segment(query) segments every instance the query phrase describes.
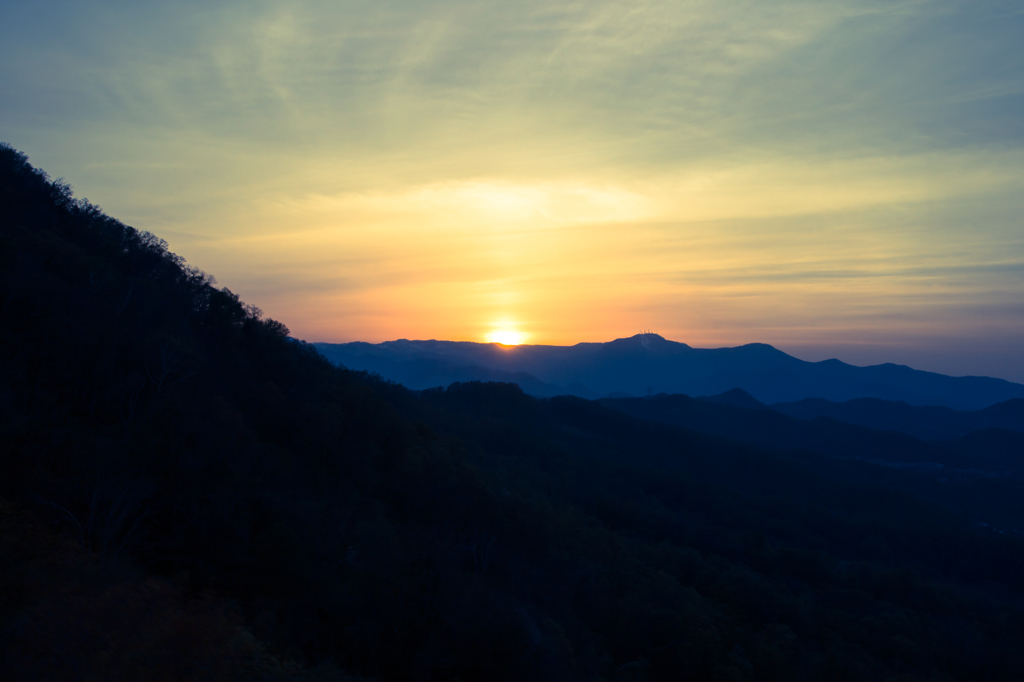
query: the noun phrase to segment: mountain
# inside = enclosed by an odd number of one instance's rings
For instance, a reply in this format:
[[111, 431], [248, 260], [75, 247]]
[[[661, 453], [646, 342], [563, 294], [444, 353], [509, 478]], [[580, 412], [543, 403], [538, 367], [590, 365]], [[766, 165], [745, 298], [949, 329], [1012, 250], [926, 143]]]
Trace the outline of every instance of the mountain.
[[[542, 384], [549, 384], [584, 397], [622, 392], [632, 395], [659, 393], [714, 396], [739, 387], [763, 403], [792, 402], [814, 397], [837, 402], [860, 398], [873, 398], [919, 405], [943, 406], [959, 410], [978, 410], [1009, 399], [1024, 398], [1024, 385], [987, 377], [951, 377], [892, 364], [858, 367], [835, 360], [805, 362], [765, 344], [751, 344], [734, 348], [698, 349], [651, 334], [642, 334], [605, 343], [583, 343], [572, 346], [508, 345], [463, 342], [402, 340], [373, 344], [358, 342], [343, 344], [315, 343], [316, 348], [333, 362], [352, 369], [370, 371], [413, 388], [443, 385], [468, 378], [487, 379], [482, 370], [527, 374]], [[550, 387], [540, 387], [540, 395], [550, 395]]]
[[960, 453], [957, 464], [992, 473], [1005, 472], [1019, 472], [1024, 470], [1024, 432], [994, 428], [990, 428], [972, 432], [947, 444], [947, 447]]
[[1024, 432], [1024, 399], [1013, 399], [995, 404], [980, 410], [960, 411], [944, 407], [911, 405], [904, 402], [862, 398], [839, 403], [818, 399], [808, 399], [791, 403], [778, 403], [770, 406], [772, 410], [800, 419], [811, 419], [825, 417], [878, 430], [898, 431], [926, 440], [951, 440], [982, 429], [1001, 429]]
[[[448, 385], [455, 382], [478, 381], [517, 383], [528, 394], [538, 397], [550, 397], [560, 395], [573, 395], [586, 398], [600, 397], [583, 385], [576, 384], [565, 386], [546, 383], [527, 372], [496, 369], [480, 365], [461, 365], [441, 357], [418, 357], [402, 359], [365, 354], [352, 355], [338, 352], [327, 344], [321, 344], [316, 348], [342, 367], [379, 374], [387, 380], [396, 382], [411, 389], [418, 390]], [[370, 344], [348, 344], [351, 348]]]
[[[695, 399], [700, 401], [718, 403], [735, 407], [751, 409], [760, 409], [769, 407], [755, 398], [741, 388], [735, 388], [720, 394], [709, 396], [700, 396]], [[605, 397], [610, 398], [618, 398], [633, 397], [626, 395], [615, 395], [613, 394]]]
[[[679, 395], [659, 395], [645, 398], [605, 399], [598, 401], [604, 406], [644, 419], [738, 440], [764, 449], [813, 451], [840, 457], [856, 458], [892, 464], [927, 464], [960, 465], [962, 459], [955, 452], [931, 443], [924, 442], [902, 433], [878, 431], [824, 417], [808, 420], [797, 419], [768, 409], [753, 407], [740, 407], [718, 401]], [[1014, 474], [1024, 474], [1024, 469], [1018, 471]]]
[[[885, 466], [817, 451], [758, 447], [737, 439], [640, 418], [579, 397], [533, 398], [515, 384], [467, 382], [417, 392], [334, 364], [169, 250], [160, 239], [115, 220], [31, 166], [24, 155], [0, 144], [0, 524], [0, 676], [5, 680], [327, 680], [598, 681], [1017, 679], [1024, 650], [1024, 481], [1002, 473], [955, 475], [938, 468]], [[735, 391], [695, 402], [707, 417], [696, 426], [713, 427], [710, 409], [734, 410], [786, 420]], [[972, 433], [962, 448], [1012, 458], [1016, 432]]]

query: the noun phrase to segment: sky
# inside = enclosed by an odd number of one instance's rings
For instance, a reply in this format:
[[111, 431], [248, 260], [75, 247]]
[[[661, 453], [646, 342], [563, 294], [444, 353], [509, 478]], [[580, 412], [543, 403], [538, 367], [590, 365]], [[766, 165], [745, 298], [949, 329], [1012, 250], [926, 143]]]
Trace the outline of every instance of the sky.
[[307, 341], [380, 341], [396, 339], [509, 340], [561, 345], [626, 337], [645, 329], [702, 348], [765, 342], [806, 360], [836, 358], [859, 365], [893, 362], [954, 375], [988, 375], [1024, 382], [1024, 46], [1024, 6], [1019, 2], [876, 1], [496, 1], [168, 2], [5, 0], [0, 25], [0, 139], [29, 155], [30, 161], [127, 224], [160, 236], [179, 254]]

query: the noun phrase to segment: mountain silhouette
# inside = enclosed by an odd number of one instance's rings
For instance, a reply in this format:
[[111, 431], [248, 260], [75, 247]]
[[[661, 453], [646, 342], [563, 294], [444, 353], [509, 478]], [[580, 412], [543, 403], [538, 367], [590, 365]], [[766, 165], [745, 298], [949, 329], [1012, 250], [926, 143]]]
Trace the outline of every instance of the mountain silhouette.
[[688, 397], [684, 395], [659, 395], [648, 398], [606, 399], [598, 401], [603, 405], [639, 418], [670, 424], [688, 429], [730, 438], [764, 448], [814, 451], [841, 457], [851, 457], [891, 463], [947, 463], [955, 459], [952, 452], [898, 432], [884, 432], [823, 417], [803, 421], [768, 409], [741, 407], [712, 400]]
[[559, 395], [572, 395], [589, 399], [600, 397], [583, 385], [575, 384], [568, 386], [546, 383], [527, 372], [496, 369], [478, 364], [462, 365], [454, 363], [443, 358], [421, 357], [406, 360], [387, 357], [375, 357], [367, 355], [355, 360], [345, 357], [337, 362], [338, 366], [379, 374], [383, 378], [415, 390], [426, 389], [458, 382], [475, 381], [517, 383], [527, 394], [537, 397], [551, 397]]
[[[755, 398], [741, 388], [735, 388], [720, 394], [709, 396], [701, 396], [696, 399], [703, 401], [718, 403], [735, 407], [751, 409], [760, 409], [769, 407]], [[622, 395], [609, 395], [608, 398], [621, 397], [630, 397]]]
[[960, 411], [944, 407], [911, 405], [904, 402], [864, 398], [840, 403], [819, 399], [808, 399], [791, 403], [779, 403], [771, 405], [771, 409], [799, 419], [812, 419], [824, 417], [885, 431], [899, 431], [926, 440], [949, 440], [983, 429], [1002, 429], [1011, 431], [1024, 432], [1024, 399], [1013, 399], [995, 404], [980, 410]]
[[522, 388], [533, 395], [546, 396], [556, 387], [580, 397], [602, 396], [620, 392], [636, 396], [655, 394], [717, 395], [738, 387], [763, 403], [793, 402], [815, 397], [839, 403], [862, 397], [905, 402], [911, 405], [943, 406], [959, 410], [976, 410], [1014, 398], [1024, 398], [1024, 385], [989, 377], [952, 377], [893, 364], [858, 367], [834, 359], [817, 362], [802, 361], [771, 346], [757, 343], [731, 348], [699, 349], [652, 334], [641, 334], [604, 343], [582, 343], [571, 346], [520, 345], [512, 346], [466, 342], [400, 340], [381, 343], [314, 344], [328, 359], [352, 369], [370, 371], [416, 389], [472, 378], [486, 380], [482, 370], [527, 374], [545, 386], [532, 390], [528, 384]]
[[988, 472], [1019, 472], [1024, 470], [1024, 432], [995, 428], [977, 430], [945, 445], [951, 449], [957, 451], [961, 456], [955, 461], [961, 466], [968, 466]]

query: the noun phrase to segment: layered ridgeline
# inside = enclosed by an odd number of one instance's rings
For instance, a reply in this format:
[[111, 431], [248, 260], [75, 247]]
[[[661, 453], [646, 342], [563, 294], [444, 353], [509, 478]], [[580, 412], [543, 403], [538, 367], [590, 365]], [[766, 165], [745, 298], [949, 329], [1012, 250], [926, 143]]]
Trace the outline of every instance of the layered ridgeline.
[[[832, 403], [809, 401], [812, 405], [782, 404], [782, 410], [761, 404], [739, 389], [717, 396], [694, 398], [683, 395], [659, 395], [642, 398], [607, 398], [600, 401], [602, 405], [641, 418], [735, 439], [763, 448], [813, 451], [839, 457], [861, 459], [890, 466], [937, 468], [946, 476], [1004, 476], [1024, 478], [1024, 401], [1009, 401], [978, 412], [959, 412], [944, 408], [916, 407], [901, 403], [870, 401], [869, 409], [863, 409], [862, 402]], [[869, 428], [854, 421], [865, 412], [876, 417], [888, 427], [884, 429]], [[947, 428], [941, 431], [931, 428], [937, 416], [947, 416]], [[794, 405], [803, 407], [796, 412], [815, 414], [812, 418], [799, 418], [786, 414]], [[906, 415], [905, 426], [893, 419], [893, 415]], [[922, 430], [929, 438], [919, 439], [910, 434]], [[816, 414], [825, 406], [832, 415]]]
[[642, 334], [605, 343], [583, 343], [572, 346], [508, 345], [462, 342], [401, 340], [382, 343], [314, 344], [329, 359], [351, 369], [370, 371], [414, 389], [418, 389], [474, 379], [518, 382], [527, 393], [541, 397], [565, 394], [596, 398], [618, 393], [641, 396], [651, 393], [714, 395], [739, 387], [764, 403], [791, 402], [813, 397], [839, 402], [859, 398], [874, 398], [920, 405], [939, 405], [961, 410], [975, 410], [1014, 398], [1024, 398], [1024, 385], [987, 377], [951, 377], [892, 364], [858, 367], [835, 360], [805, 362], [765, 344], [752, 344], [734, 348], [702, 349], [667, 340], [656, 334]]
[[960, 411], [938, 406], [916, 406], [901, 402], [872, 399], [857, 399], [839, 403], [818, 399], [806, 399], [798, 402], [771, 404], [771, 409], [799, 419], [810, 420], [824, 417], [883, 431], [898, 431], [926, 440], [940, 441], [954, 439], [976, 431], [994, 429], [1024, 432], [1024, 399], [1013, 399], [978, 410]]
[[[948, 453], [922, 441], [865, 441], [845, 453], [808, 440], [763, 448], [672, 423], [684, 410], [672, 402], [638, 416], [622, 406], [568, 397], [536, 400], [509, 383], [464, 383], [416, 393], [368, 374], [340, 369], [166, 249], [158, 238], [122, 225], [32, 168], [22, 154], [0, 146], [0, 670], [4, 679], [140, 679], [617, 680], [740, 680], [1017, 679], [1024, 659], [1024, 485], [1016, 475], [924, 465]], [[704, 428], [741, 430], [743, 416], [706, 417]], [[759, 412], [752, 400], [734, 394], [717, 406]]]

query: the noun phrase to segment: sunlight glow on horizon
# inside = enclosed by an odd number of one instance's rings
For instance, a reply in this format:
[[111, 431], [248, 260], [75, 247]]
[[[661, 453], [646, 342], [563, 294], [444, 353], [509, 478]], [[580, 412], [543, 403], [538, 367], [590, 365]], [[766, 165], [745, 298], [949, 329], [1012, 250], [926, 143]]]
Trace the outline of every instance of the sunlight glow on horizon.
[[486, 337], [488, 343], [495, 343], [507, 346], [514, 346], [522, 344], [526, 340], [527, 335], [518, 331], [507, 329], [500, 329], [489, 332]]

